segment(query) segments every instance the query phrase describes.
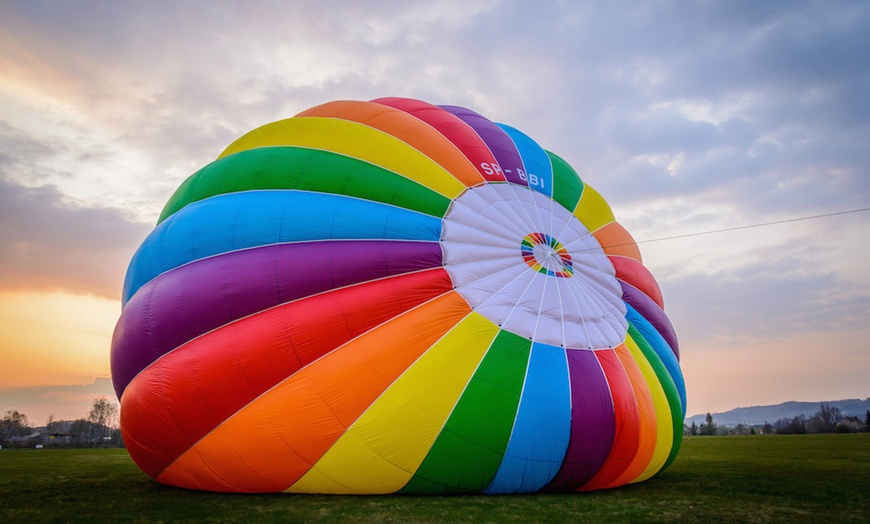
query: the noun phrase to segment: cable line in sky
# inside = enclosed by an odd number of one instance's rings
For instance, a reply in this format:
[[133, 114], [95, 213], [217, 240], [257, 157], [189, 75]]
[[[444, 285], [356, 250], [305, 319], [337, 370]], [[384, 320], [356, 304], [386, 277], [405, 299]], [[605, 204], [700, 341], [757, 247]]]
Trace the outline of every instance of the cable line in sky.
[[[640, 240], [636, 240], [634, 244], [640, 244], [658, 242], [677, 239], [741, 230], [795, 222], [829, 217], [870, 211], [870, 207], [862, 208], [802, 217], [798, 217], [773, 221], [712, 230], [703, 231], [650, 239]], [[630, 244], [610, 244], [601, 248], [616, 247]]]
[[671, 236], [652, 239], [640, 240], [636, 241], [637, 244], [648, 243], [698, 236], [747, 229], [775, 225], [786, 223], [816, 219], [848, 214], [870, 211], [870, 207], [810, 216], [786, 219], [775, 221], [738, 226], [727, 228], [697, 232]]

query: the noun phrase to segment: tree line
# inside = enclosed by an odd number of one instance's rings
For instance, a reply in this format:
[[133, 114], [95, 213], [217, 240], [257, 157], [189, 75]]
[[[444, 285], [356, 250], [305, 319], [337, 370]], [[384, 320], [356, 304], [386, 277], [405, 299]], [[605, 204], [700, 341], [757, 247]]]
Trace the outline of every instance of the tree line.
[[684, 426], [684, 434], [701, 436], [718, 435], [769, 434], [843, 433], [870, 432], [870, 408], [866, 411], [864, 419], [854, 416], [843, 416], [840, 409], [825, 403], [821, 403], [819, 411], [807, 419], [806, 415], [798, 415], [792, 418], [784, 417], [772, 423], [767, 422], [757, 425], [736, 424], [735, 426], [729, 427], [716, 424], [711, 414], [707, 412], [705, 422], [699, 425], [693, 422], [691, 426]]
[[[0, 447], [32, 447], [36, 446], [79, 447], [121, 447], [123, 443], [118, 425], [119, 406], [102, 396], [95, 399], [86, 417], [74, 420], [56, 420], [50, 415], [45, 427], [32, 427], [26, 415], [15, 410], [6, 411], [0, 423]], [[860, 432], [870, 432], [870, 409], [868, 409], [863, 420], [853, 416], [843, 416], [840, 409], [822, 402], [819, 411], [808, 418], [804, 415], [780, 419], [774, 422], [755, 425], [737, 424], [731, 427], [717, 424], [710, 413], [706, 413], [705, 422], [699, 425], [694, 422], [689, 426], [684, 426], [684, 434], [695, 436], [759, 434], [849, 433]]]
[[118, 420], [119, 408], [117, 404], [108, 400], [105, 396], [94, 398], [91, 408], [85, 417], [74, 420], [56, 420], [50, 415], [44, 427], [33, 427], [25, 414], [12, 410], [6, 411], [0, 423], [0, 446], [5, 447], [116, 447], [123, 446]]

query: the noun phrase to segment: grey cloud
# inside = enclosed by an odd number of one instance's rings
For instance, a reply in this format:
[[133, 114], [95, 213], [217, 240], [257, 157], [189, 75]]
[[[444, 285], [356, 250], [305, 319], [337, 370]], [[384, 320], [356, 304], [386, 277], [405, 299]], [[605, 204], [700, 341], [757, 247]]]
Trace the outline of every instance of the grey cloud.
[[705, 273], [680, 271], [668, 271], [669, 279], [662, 285], [671, 297], [680, 297], [665, 304], [682, 338], [696, 347], [704, 347], [708, 341], [724, 341], [739, 345], [785, 339], [796, 333], [835, 333], [840, 330], [861, 329], [866, 326], [866, 315], [870, 308], [870, 293], [831, 271], [820, 268], [813, 262], [813, 247], [798, 245], [776, 245], [769, 248], [758, 259], [730, 264], [727, 269]]
[[[541, 55], [556, 55], [564, 66], [562, 86], [553, 88], [558, 105], [550, 110], [565, 122], [550, 148], [588, 169], [591, 183], [601, 173], [599, 188], [619, 202], [642, 204], [643, 199], [685, 195], [717, 189], [727, 195], [743, 181], [759, 177], [788, 183], [796, 173], [815, 170], [819, 186], [828, 186], [830, 172], [851, 172], [836, 193], [819, 200], [816, 188], [804, 186], [751, 193], [752, 198], [738, 200], [748, 213], [763, 216], [780, 194], [786, 196], [776, 212], [799, 210], [798, 203], [815, 203], [803, 210], [810, 212], [844, 204], [844, 198], [855, 204], [867, 193], [867, 178], [859, 175], [869, 167], [866, 97], [856, 95], [867, 90], [869, 60], [861, 51], [870, 38], [862, 28], [870, 10], [858, 3], [844, 3], [836, 10], [809, 3], [768, 4], [728, 2], [686, 3], [601, 6], [573, 18], [542, 39], [536, 50]], [[718, 123], [696, 121], [673, 108], [653, 110], [663, 104], [700, 102], [727, 117]], [[670, 177], [663, 166], [637, 162], [640, 155], [684, 155], [677, 178]]]
[[0, 276], [0, 290], [33, 290], [44, 291], [61, 290], [74, 293], [89, 294], [114, 299], [119, 298], [126, 265], [136, 248], [150, 228], [145, 224], [130, 222], [119, 210], [104, 208], [81, 208], [65, 203], [63, 195], [51, 186], [28, 188], [0, 178], [0, 267], [4, 268]]

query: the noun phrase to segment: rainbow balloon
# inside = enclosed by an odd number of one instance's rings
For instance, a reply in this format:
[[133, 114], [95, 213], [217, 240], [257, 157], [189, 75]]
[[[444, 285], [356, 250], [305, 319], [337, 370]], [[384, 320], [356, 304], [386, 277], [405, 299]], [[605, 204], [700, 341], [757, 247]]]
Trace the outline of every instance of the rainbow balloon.
[[686, 396], [675, 333], [663, 309], [660, 290], [629, 233], [615, 219], [606, 201], [565, 162], [513, 127], [497, 124], [468, 109], [398, 97], [367, 101], [335, 101], [253, 130], [235, 141], [214, 161], [186, 179], [167, 203], [157, 225], [133, 256], [124, 282], [124, 307], [113, 337], [111, 360], [124, 440], [134, 462], [158, 482], [187, 488], [228, 492], [282, 492], [354, 494], [419, 493], [522, 493], [610, 488], [650, 478], [673, 461], [680, 447]]

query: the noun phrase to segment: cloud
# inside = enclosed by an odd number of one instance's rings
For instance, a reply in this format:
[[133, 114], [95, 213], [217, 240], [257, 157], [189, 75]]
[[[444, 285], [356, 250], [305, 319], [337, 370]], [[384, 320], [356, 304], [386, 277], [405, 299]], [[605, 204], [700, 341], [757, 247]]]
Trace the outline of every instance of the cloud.
[[[8, 122], [42, 141], [58, 139], [78, 150], [103, 152], [106, 161], [84, 163], [85, 172], [69, 176], [62, 167], [41, 175], [64, 193], [87, 201], [117, 201], [118, 207], [136, 209], [140, 219], [152, 220], [175, 187], [186, 177], [219, 154], [228, 143], [250, 129], [335, 98], [372, 98], [392, 94], [409, 95], [455, 102], [454, 93], [469, 89], [469, 82], [452, 82], [468, 69], [429, 67], [459, 50], [453, 45], [441, 47], [442, 33], [451, 34], [494, 5], [493, 1], [413, 4], [399, 3], [361, 7], [353, 3], [302, 3], [294, 6], [292, 17], [283, 3], [236, 4], [232, 3], [141, 4], [94, 9], [86, 5], [32, 3], [0, 7], [9, 24], [0, 45], [6, 59], [6, 88], [21, 96], [9, 99], [15, 108]], [[139, 208], [157, 208], [149, 214]]]
[[678, 330], [682, 339], [691, 346], [700, 347], [714, 342], [738, 345], [782, 340], [797, 333], [833, 333], [865, 327], [866, 313], [870, 308], [870, 294], [831, 272], [806, 270], [813, 264], [801, 259], [792, 259], [787, 250], [779, 256], [765, 257], [743, 265], [712, 273], [682, 273], [669, 280], [666, 287], [672, 296], [683, 297], [681, 301], [669, 301], [669, 310], [674, 319], [679, 319]]
[[[643, 204], [643, 199], [717, 190], [760, 176], [769, 183], [741, 202], [748, 210], [763, 216], [772, 196], [783, 195], [782, 202], [806, 202], [805, 188], [780, 188], [797, 173], [825, 186], [831, 180], [870, 190], [856, 163], [867, 166], [867, 104], [859, 94], [866, 91], [867, 57], [855, 50], [868, 41], [861, 22], [870, 16], [860, 3], [820, 12], [812, 3], [763, 8], [750, 3], [727, 3], [570, 6], [551, 4], [531, 7], [516, 2], [387, 3], [362, 7], [351, 2], [299, 3], [291, 16], [280, 16], [277, 4], [194, 3], [117, 7], [75, 17], [72, 6], [16, 6], [33, 55], [58, 40], [76, 43], [41, 60], [70, 80], [77, 107], [88, 107], [92, 124], [110, 125], [122, 132], [117, 143], [140, 157], [138, 178], [150, 177], [161, 193], [146, 196], [157, 205], [182, 179], [213, 157], [232, 139], [251, 128], [332, 98], [364, 98], [395, 94], [466, 105], [525, 130], [576, 165], [618, 203]], [[816, 210], [839, 203], [840, 190], [816, 199]], [[118, 182], [117, 197], [130, 191]], [[37, 85], [51, 85], [46, 76]]]
[[147, 225], [131, 221], [117, 209], [79, 207], [66, 201], [63, 195], [54, 186], [25, 187], [0, 178], [0, 264], [4, 269], [0, 276], [0, 287], [6, 291], [26, 290], [47, 291], [60, 290], [76, 293], [91, 294], [114, 299], [119, 297], [126, 265], [135, 249], [150, 229]]
[[[582, 7], [559, 13], [544, 10], [543, 16], [530, 16], [520, 35], [503, 43], [502, 55], [495, 48], [492, 63], [513, 65], [513, 75], [501, 75], [493, 87], [497, 95], [503, 84], [520, 85], [530, 103], [513, 97], [522, 122], [512, 122], [524, 129], [545, 130], [534, 135], [546, 146], [573, 162], [589, 180], [617, 203], [643, 206], [646, 200], [705, 193], [725, 194], [751, 187], [739, 204], [757, 217], [802, 209], [806, 214], [860, 201], [870, 188], [865, 172], [869, 161], [865, 145], [870, 138], [866, 115], [870, 104], [857, 94], [866, 91], [868, 58], [856, 52], [869, 42], [862, 21], [868, 20], [868, 9], [858, 4], [846, 4], [843, 11], [821, 10], [812, 4], [794, 4], [770, 8], [744, 3], [709, 2], [693, 4], [661, 3]], [[550, 63], [558, 65], [554, 75], [523, 74]], [[801, 187], [789, 183], [797, 177], [815, 182]], [[747, 182], [760, 177], [764, 185]]]
[[110, 378], [100, 377], [86, 384], [44, 386], [13, 388], [0, 388], [0, 410], [4, 413], [8, 410], [16, 410], [28, 417], [28, 421], [31, 426], [43, 426], [51, 415], [56, 420], [72, 420], [80, 418], [86, 418], [91, 407], [94, 399], [104, 396], [111, 402], [117, 402]]

